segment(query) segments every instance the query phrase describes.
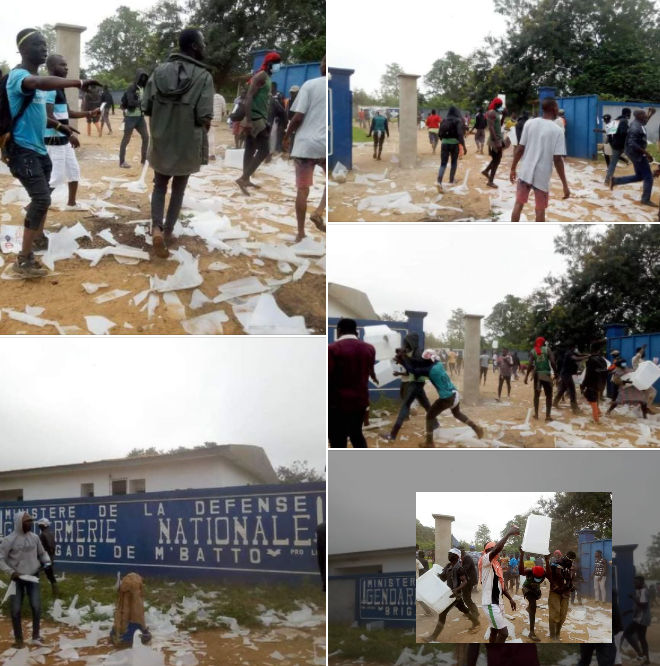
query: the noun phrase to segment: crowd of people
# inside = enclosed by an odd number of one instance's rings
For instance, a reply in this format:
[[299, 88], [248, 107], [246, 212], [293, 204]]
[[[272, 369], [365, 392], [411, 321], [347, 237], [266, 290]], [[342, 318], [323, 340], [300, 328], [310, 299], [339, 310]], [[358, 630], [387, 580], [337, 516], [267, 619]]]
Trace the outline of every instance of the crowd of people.
[[[26, 210], [22, 246], [13, 268], [17, 277], [38, 278], [49, 274], [34, 253], [48, 249], [48, 239], [44, 232], [52, 191], [59, 185], [68, 185], [68, 209], [76, 210], [80, 168], [74, 151], [80, 146], [79, 134], [69, 119], [86, 118], [88, 137], [94, 124], [100, 138], [105, 125], [111, 135], [110, 113], [115, 114], [114, 98], [108, 87], [93, 79], [69, 79], [66, 59], [58, 54], [48, 54], [46, 39], [38, 29], [22, 29], [15, 40], [22, 59], [2, 80], [0, 95], [2, 154], [13, 176], [21, 182], [31, 200]], [[135, 130], [140, 136], [140, 163], [149, 162], [154, 171], [154, 185], [151, 197], [151, 229], [155, 256], [167, 258], [189, 178], [215, 157], [214, 121], [217, 126], [225, 112], [224, 98], [215, 91], [210, 67], [205, 63], [206, 45], [202, 32], [188, 27], [178, 35], [178, 50], [149, 72], [138, 67], [133, 83], [122, 94], [123, 135], [119, 149], [119, 168], [130, 169], [125, 153]], [[259, 186], [249, 179], [274, 150], [286, 150], [294, 160], [297, 192], [295, 207], [298, 228], [297, 241], [304, 239], [309, 193], [316, 165], [326, 170], [326, 94], [325, 57], [321, 64], [320, 75], [291, 90], [288, 109], [270, 78], [282, 65], [280, 53], [268, 52], [259, 70], [251, 76], [244, 94], [238, 96], [229, 119], [237, 146], [244, 141], [243, 173], [235, 182], [247, 197], [251, 188]], [[309, 219], [320, 231], [325, 231], [325, 191]], [[63, 90], [76, 87], [83, 93], [81, 112], [70, 110]], [[46, 63], [48, 76], [40, 75], [39, 68]], [[170, 187], [170, 200], [165, 214], [165, 198]]]

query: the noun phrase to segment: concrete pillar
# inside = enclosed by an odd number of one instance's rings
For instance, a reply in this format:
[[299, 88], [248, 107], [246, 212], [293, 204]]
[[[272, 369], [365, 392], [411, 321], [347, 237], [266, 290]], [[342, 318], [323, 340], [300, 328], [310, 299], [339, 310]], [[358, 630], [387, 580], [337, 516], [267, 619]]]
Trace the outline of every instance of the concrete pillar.
[[447, 554], [451, 547], [451, 525], [454, 520], [453, 516], [438, 514], [432, 514], [435, 521], [435, 556], [434, 561], [443, 565], [447, 562]]
[[406, 74], [398, 74], [399, 88], [399, 162], [401, 168], [415, 168], [417, 161], [417, 83], [418, 75]]
[[480, 397], [480, 382], [479, 357], [481, 353], [481, 323], [482, 315], [474, 315], [466, 314], [464, 317], [464, 374], [463, 395], [462, 402], [467, 405], [475, 405], [479, 403]]
[[[68, 65], [68, 78], [76, 79], [80, 77], [81, 43], [81, 33], [86, 30], [86, 27], [61, 23], [57, 23], [54, 27], [56, 32], [56, 42], [55, 51], [64, 57]], [[79, 97], [79, 90], [76, 88], [70, 88], [65, 91], [69, 108], [76, 111], [80, 110]], [[77, 128], [77, 120], [70, 120], [71, 124]]]

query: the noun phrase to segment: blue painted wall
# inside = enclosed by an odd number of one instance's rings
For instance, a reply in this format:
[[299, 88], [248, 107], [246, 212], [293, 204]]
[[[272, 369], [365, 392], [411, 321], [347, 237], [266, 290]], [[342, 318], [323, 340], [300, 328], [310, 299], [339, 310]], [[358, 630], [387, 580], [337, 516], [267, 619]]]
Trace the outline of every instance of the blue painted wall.
[[227, 488], [177, 491], [131, 495], [21, 502], [4, 502], [0, 504], [0, 530], [3, 535], [13, 530], [13, 515], [19, 509], [27, 511], [36, 518], [48, 517], [56, 540], [56, 561], [58, 569], [102, 573], [135, 571], [143, 575], [166, 575], [181, 578], [197, 576], [219, 579], [269, 580], [275, 578], [293, 581], [304, 579], [307, 575], [318, 576], [316, 553], [316, 528], [325, 516], [325, 483], [246, 486]]
[[[423, 328], [424, 319], [427, 314], [426, 312], [410, 311], [404, 312], [408, 318], [405, 322], [401, 321], [397, 322], [390, 321], [361, 319], [356, 320], [358, 327], [358, 334], [361, 340], [364, 336], [364, 326], [386, 325], [393, 330], [399, 332], [401, 336], [401, 344], [407, 334], [414, 332], [419, 335], [420, 347], [424, 349], [425, 339]], [[376, 400], [382, 396], [399, 400], [399, 391], [401, 382], [398, 379], [388, 384], [378, 387], [369, 381], [370, 391], [370, 400]], [[336, 326], [340, 318], [336, 317], [328, 317], [328, 332], [329, 342], [334, 342], [336, 339]]]
[[330, 76], [329, 80], [328, 125], [328, 146], [329, 168], [333, 169], [337, 162], [341, 162], [347, 169], [352, 169], [352, 92], [350, 88], [350, 78], [354, 71], [350, 69], [332, 68], [328, 69]]
[[622, 614], [624, 627], [630, 622], [631, 618], [630, 612], [633, 610], [633, 602], [630, 597], [634, 592], [634, 582], [635, 568], [633, 558], [633, 554], [638, 545], [633, 544], [629, 545], [614, 546], [614, 551], [615, 555], [614, 562], [614, 583], [617, 589], [618, 593], [619, 608]]
[[[300, 86], [307, 80], [320, 77], [320, 62], [313, 62], [287, 65], [283, 61], [281, 69], [270, 78], [277, 86], [278, 91], [283, 93], [284, 97], [288, 98], [289, 94], [289, 89], [294, 85]], [[260, 68], [266, 54], [274, 50], [272, 49], [264, 49], [253, 52], [253, 59], [252, 72], [254, 73]]]
[[[646, 353], [645, 360], [653, 360], [654, 356], [660, 358], [660, 332], [626, 335], [626, 328], [620, 324], [611, 324], [606, 326], [607, 348], [607, 354], [609, 359], [610, 352], [615, 349], [619, 350], [630, 367], [636, 349], [646, 343]], [[660, 403], [660, 379], [653, 385], [657, 392], [655, 403]], [[608, 395], [611, 391], [608, 387]]]

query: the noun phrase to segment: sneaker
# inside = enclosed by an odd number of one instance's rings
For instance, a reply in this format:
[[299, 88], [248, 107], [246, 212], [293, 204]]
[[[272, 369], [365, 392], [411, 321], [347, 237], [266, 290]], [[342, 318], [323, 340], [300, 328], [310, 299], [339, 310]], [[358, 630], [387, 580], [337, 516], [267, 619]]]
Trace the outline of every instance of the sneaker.
[[25, 648], [25, 644], [23, 640], [16, 640], [12, 645], [11, 647], [18, 650]]
[[655, 204], [650, 200], [641, 200], [640, 203], [645, 206], [656, 208], [656, 204]]
[[44, 641], [42, 637], [38, 636], [40, 637], [32, 638], [29, 642], [30, 645], [39, 646], [41, 647], [46, 646], [46, 642]]
[[26, 256], [19, 254], [14, 265], [14, 269], [15, 273], [23, 277], [28, 278], [44, 277], [48, 274], [48, 270], [41, 265], [34, 257], [35, 256], [31, 253]]
[[131, 168], [131, 167], [128, 163], [124, 162], [119, 164], [120, 168]]

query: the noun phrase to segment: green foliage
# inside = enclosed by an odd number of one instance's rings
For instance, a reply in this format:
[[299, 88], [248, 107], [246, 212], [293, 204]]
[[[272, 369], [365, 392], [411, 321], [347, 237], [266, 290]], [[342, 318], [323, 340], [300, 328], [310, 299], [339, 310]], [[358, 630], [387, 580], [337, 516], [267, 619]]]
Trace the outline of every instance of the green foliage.
[[452, 349], [462, 349], [464, 346], [464, 321], [465, 311], [460, 308], [453, 310], [447, 324], [447, 332], [445, 341], [446, 345], [445, 346]]
[[426, 551], [435, 549], [435, 532], [434, 528], [425, 526], [416, 518], [416, 544], [422, 549]]
[[529, 510], [525, 513], [515, 515], [512, 519], [508, 521], [505, 527], [500, 534], [501, 539], [511, 527], [515, 525], [520, 529], [520, 534], [510, 537], [507, 541], [504, 550], [507, 554], [518, 553], [522, 543], [522, 539], [524, 534], [528, 516], [528, 515], [534, 511]]
[[652, 537], [652, 541], [646, 552], [646, 561], [644, 571], [646, 576], [656, 580], [660, 579], [660, 533], [657, 533]]
[[488, 527], [485, 523], [478, 526], [474, 538], [474, 542], [475, 548], [479, 551], [481, 551], [486, 543], [492, 540], [490, 532]]
[[528, 348], [530, 339], [533, 335], [534, 322], [532, 315], [530, 300], [509, 294], [505, 298], [494, 306], [490, 315], [485, 319], [485, 323], [493, 338], [498, 340], [500, 349], [505, 347], [519, 350]]
[[284, 484], [308, 483], [323, 481], [325, 480], [324, 475], [313, 468], [309, 465], [308, 461], [295, 460], [290, 466], [279, 466], [277, 469], [277, 476], [280, 482]]
[[446, 101], [459, 107], [467, 107], [469, 103], [469, 97], [471, 86], [471, 63], [469, 58], [465, 58], [449, 50], [443, 58], [436, 60], [433, 64], [430, 71], [424, 76], [424, 83], [430, 91], [433, 101], [444, 101], [437, 106], [449, 106]]
[[403, 72], [403, 68], [397, 63], [386, 64], [386, 71], [381, 77], [380, 81], [381, 85], [380, 91], [381, 103], [386, 106], [399, 106], [399, 100], [398, 77]]
[[354, 143], [367, 142], [371, 142], [372, 138], [367, 136], [367, 131], [359, 127], [353, 126], [352, 131], [352, 140]]

